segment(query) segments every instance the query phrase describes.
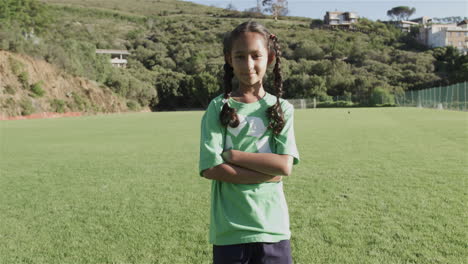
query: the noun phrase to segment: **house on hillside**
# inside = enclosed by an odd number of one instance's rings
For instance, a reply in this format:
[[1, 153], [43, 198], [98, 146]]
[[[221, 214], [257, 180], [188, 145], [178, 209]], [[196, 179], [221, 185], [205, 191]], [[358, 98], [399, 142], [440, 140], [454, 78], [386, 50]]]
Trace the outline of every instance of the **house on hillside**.
[[417, 39], [420, 43], [432, 48], [437, 47], [453, 46], [460, 50], [462, 53], [467, 54], [468, 52], [468, 20], [465, 20], [459, 23], [445, 24], [430, 24], [425, 27], [421, 27]]
[[131, 53], [126, 50], [114, 50], [108, 49], [110, 50], [104, 49], [96, 49], [96, 54], [110, 54], [111, 58], [110, 59], [110, 63], [115, 67], [126, 68], [127, 64], [127, 58], [129, 54]]
[[411, 27], [415, 26], [419, 26], [419, 23], [411, 21], [407, 21], [401, 20], [403, 21], [397, 21], [393, 24], [402, 30], [404, 32], [409, 32], [411, 31]]
[[431, 23], [432, 23], [432, 18], [431, 18], [427, 16], [425, 16], [418, 18], [409, 20], [409, 21], [414, 22], [415, 22], [421, 25], [425, 25]]
[[432, 23], [432, 18], [425, 16], [422, 17], [410, 20], [390, 21], [386, 21], [383, 23], [392, 24], [396, 26], [396, 27], [401, 29], [402, 32], [410, 32], [412, 27], [419, 26], [423, 26], [423, 27], [431, 23]]
[[324, 17], [324, 24], [329, 26], [336, 27], [341, 27], [352, 28], [353, 24], [357, 23], [358, 21], [359, 16], [354, 12], [341, 12], [337, 11], [333, 12], [327, 11], [325, 16]]
[[457, 26], [464, 28], [467, 28], [468, 26], [468, 19], [466, 19], [462, 21], [457, 24]]

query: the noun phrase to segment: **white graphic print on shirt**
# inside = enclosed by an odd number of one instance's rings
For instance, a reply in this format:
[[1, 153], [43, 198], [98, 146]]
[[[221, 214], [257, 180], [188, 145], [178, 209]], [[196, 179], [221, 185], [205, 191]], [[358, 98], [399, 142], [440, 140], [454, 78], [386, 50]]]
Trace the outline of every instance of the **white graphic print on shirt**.
[[[257, 149], [259, 153], [272, 153], [269, 143], [269, 137], [267, 136], [260, 138], [266, 133], [267, 129], [263, 122], [261, 118], [257, 117], [245, 116], [237, 113], [239, 120], [239, 125], [235, 128], [228, 126], [228, 132], [236, 138], [239, 134], [246, 126], [248, 124], [247, 129], [248, 127], [247, 135], [255, 137], [259, 139], [256, 143]], [[233, 148], [233, 142], [231, 136], [226, 134], [226, 139], [225, 143], [224, 150], [228, 150]]]

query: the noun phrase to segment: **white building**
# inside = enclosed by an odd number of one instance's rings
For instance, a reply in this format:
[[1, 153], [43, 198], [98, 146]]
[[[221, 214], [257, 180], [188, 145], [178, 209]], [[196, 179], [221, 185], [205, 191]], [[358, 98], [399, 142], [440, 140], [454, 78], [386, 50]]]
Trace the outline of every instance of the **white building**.
[[353, 26], [351, 25], [358, 22], [358, 20], [359, 16], [354, 12], [341, 12], [335, 11], [337, 12], [332, 12], [328, 11], [324, 17], [324, 24], [332, 26], [349, 27]]
[[427, 16], [425, 16], [418, 18], [409, 20], [412, 22], [415, 22], [419, 24], [425, 25], [431, 23], [432, 23], [432, 18], [431, 18]]
[[127, 58], [130, 53], [126, 50], [112, 50], [100, 49], [96, 49], [96, 54], [110, 54], [111, 56], [110, 63], [111, 61], [112, 66], [126, 68], [127, 62]]
[[468, 52], [468, 25], [464, 22], [457, 24], [432, 24], [425, 28], [421, 28], [420, 33], [418, 40], [422, 43], [432, 48], [436, 47], [440, 47], [451, 46], [455, 47], [465, 54]]
[[419, 23], [411, 21], [407, 21], [401, 20], [403, 21], [398, 21], [394, 23], [394, 24], [404, 32], [409, 32], [411, 31], [411, 27], [420, 25], [419, 24]]

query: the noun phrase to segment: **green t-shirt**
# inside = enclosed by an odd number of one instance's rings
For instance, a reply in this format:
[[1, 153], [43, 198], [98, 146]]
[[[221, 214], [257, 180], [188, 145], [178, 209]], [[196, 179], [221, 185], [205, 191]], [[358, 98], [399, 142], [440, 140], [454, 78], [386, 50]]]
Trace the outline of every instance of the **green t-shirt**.
[[[277, 242], [290, 238], [289, 218], [288, 209], [283, 191], [283, 182], [276, 182], [256, 184], [235, 184], [213, 180], [211, 187], [211, 209], [209, 242], [215, 245], [227, 245], [257, 242]], [[266, 109], [276, 103], [276, 97], [266, 92], [265, 97], [254, 103], [242, 103], [230, 98], [228, 102], [231, 107], [236, 108], [240, 123], [237, 128], [223, 127], [220, 122], [219, 117], [223, 104], [223, 95], [218, 96], [211, 101], [201, 121], [201, 133], [199, 171], [201, 176], [203, 170], [225, 163], [221, 155], [223, 151], [232, 149], [255, 153], [266, 153], [287, 154], [294, 157], [293, 165], [300, 161], [296, 145], [293, 124], [293, 118], [294, 108], [290, 103], [282, 99], [280, 101], [284, 114], [285, 126], [279, 135], [274, 136], [271, 129], [267, 129], [269, 119], [266, 114]]]

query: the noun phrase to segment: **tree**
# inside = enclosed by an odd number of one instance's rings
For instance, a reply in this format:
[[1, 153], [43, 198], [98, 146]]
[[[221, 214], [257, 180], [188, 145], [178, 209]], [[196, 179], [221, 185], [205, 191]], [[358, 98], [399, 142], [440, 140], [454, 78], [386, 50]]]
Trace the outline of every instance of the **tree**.
[[207, 107], [211, 99], [220, 90], [220, 86], [216, 77], [207, 72], [201, 72], [203, 73], [196, 74], [193, 78], [194, 84], [192, 87], [192, 93], [196, 99], [198, 104], [205, 108]]
[[458, 49], [452, 46], [447, 47], [438, 47], [433, 50], [433, 57], [437, 60], [435, 63], [436, 72], [445, 79], [445, 83], [442, 83], [442, 85], [452, 84], [454, 83], [468, 81], [468, 55], [462, 55]]
[[237, 10], [235, 6], [231, 3], [229, 3], [226, 8], [227, 10], [232, 11], [236, 11]]
[[45, 4], [36, 0], [2, 0], [0, 3], [0, 27], [1, 27], [12, 22], [16, 22], [20, 25], [22, 29], [29, 33], [30, 32], [39, 31], [37, 32], [45, 31], [47, 26], [52, 20], [52, 15], [49, 14], [49, 10]]
[[287, 15], [289, 11], [288, 9], [288, 5], [287, 0], [263, 0], [261, 4], [265, 7], [264, 10], [265, 12], [269, 12], [273, 15], [275, 20], [277, 20], [279, 16], [283, 16]]
[[262, 0], [257, 0], [257, 5], [254, 7], [248, 8], [243, 11], [246, 12], [259, 15], [260, 14], [262, 13]]
[[313, 41], [308, 41], [304, 40], [297, 44], [297, 46], [293, 53], [294, 58], [297, 60], [303, 58], [307, 60], [318, 60], [323, 58], [324, 54], [323, 50], [322, 50], [318, 44]]
[[411, 8], [407, 6], [397, 6], [387, 11], [387, 16], [388, 16], [395, 20], [408, 20], [410, 16], [414, 14], [416, 11], [416, 9], [415, 8]]

